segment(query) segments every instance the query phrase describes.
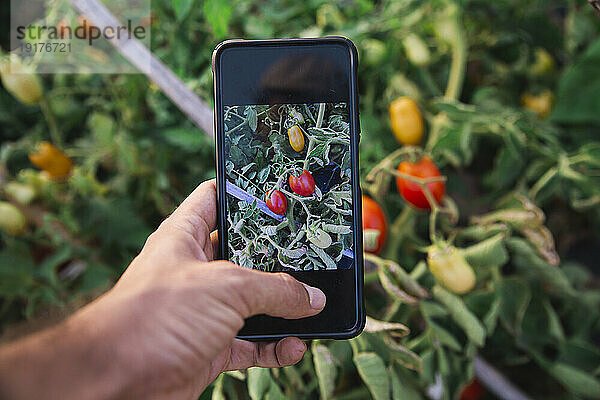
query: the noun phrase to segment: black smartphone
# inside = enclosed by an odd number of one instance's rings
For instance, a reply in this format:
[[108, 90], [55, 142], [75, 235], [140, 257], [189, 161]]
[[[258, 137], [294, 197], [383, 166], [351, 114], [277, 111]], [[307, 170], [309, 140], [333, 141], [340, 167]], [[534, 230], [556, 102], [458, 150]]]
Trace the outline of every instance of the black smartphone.
[[360, 136], [357, 82], [357, 51], [350, 40], [339, 36], [313, 39], [229, 40], [218, 45], [213, 53], [218, 219], [220, 256], [241, 266], [271, 272], [286, 272], [305, 283], [322, 289], [327, 297], [326, 308], [318, 315], [298, 320], [291, 320], [260, 315], [247, 319], [238, 337], [250, 340], [271, 340], [288, 336], [307, 338], [352, 338], [364, 328], [361, 193], [359, 184], [358, 147]]

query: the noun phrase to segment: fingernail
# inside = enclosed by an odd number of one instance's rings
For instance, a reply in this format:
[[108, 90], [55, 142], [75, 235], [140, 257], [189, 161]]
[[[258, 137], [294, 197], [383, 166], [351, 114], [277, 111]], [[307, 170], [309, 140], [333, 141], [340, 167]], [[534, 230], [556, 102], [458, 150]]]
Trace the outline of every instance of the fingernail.
[[306, 345], [304, 342], [300, 342], [296, 347], [295, 349], [296, 359], [299, 360], [302, 358], [307, 349]]
[[307, 291], [311, 307], [318, 310], [322, 309], [325, 305], [326, 301], [326, 297], [324, 293], [320, 289], [307, 285], [303, 283], [303, 285]]

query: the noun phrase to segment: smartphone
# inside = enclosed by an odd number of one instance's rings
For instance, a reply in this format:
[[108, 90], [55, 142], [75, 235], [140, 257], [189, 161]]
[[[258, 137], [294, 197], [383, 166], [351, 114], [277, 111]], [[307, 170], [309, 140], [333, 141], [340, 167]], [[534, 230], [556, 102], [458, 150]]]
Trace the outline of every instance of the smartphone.
[[316, 316], [295, 320], [260, 315], [247, 319], [238, 337], [249, 340], [272, 340], [288, 336], [304, 338], [350, 338], [359, 334], [364, 327], [361, 193], [359, 184], [358, 147], [360, 136], [357, 82], [357, 50], [350, 40], [340, 37], [308, 39], [246, 40], [228, 40], [218, 45], [213, 53], [218, 219], [220, 257], [244, 267], [270, 272], [284, 272], [309, 285], [320, 288], [328, 296], [324, 310]]

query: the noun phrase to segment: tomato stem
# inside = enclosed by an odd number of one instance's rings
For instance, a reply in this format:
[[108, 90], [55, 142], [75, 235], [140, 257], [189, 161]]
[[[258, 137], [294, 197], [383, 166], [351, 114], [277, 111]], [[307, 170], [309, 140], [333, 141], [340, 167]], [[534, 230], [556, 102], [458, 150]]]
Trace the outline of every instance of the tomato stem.
[[[454, 15], [453, 20], [457, 34], [455, 40], [451, 41], [452, 49], [452, 58], [449, 76], [444, 96], [444, 101], [456, 101], [460, 96], [463, 84], [467, 60], [467, 44], [465, 40], [465, 35], [464, 30], [460, 21], [460, 15]], [[435, 145], [439, 139], [440, 130], [446, 118], [445, 113], [439, 113], [434, 118], [426, 146], [426, 150], [430, 151]]]
[[447, 176], [442, 176], [427, 178], [420, 178], [412, 176], [413, 175], [406, 174], [390, 168], [383, 168], [382, 171], [390, 174], [404, 179], [419, 185], [426, 187], [425, 185], [436, 182], [447, 182]]
[[63, 144], [62, 137], [58, 128], [55, 116], [52, 110], [45, 94], [43, 94], [40, 100], [39, 104], [43, 115], [48, 125], [49, 129], [50, 137], [53, 143], [58, 147], [62, 149]]
[[319, 106], [318, 114], [315, 128], [321, 128], [323, 121], [325, 109], [325, 103], [320, 103]]
[[380, 174], [383, 171], [392, 169], [399, 158], [412, 155], [422, 156], [422, 149], [414, 146], [403, 146], [403, 147], [391, 153], [375, 166], [371, 170], [366, 177], [366, 182], [374, 182], [366, 185], [366, 188], [373, 198], [379, 202], [382, 202], [383, 190], [389, 184], [389, 175]]
[[[308, 166], [310, 158], [310, 154], [314, 146], [314, 140], [312, 136], [307, 133], [306, 135], [309, 140], [309, 142], [307, 150], [306, 157], [303, 164], [303, 169], [308, 169]], [[325, 108], [325, 103], [319, 103], [319, 107], [318, 112], [316, 124], [315, 128], [320, 129], [322, 124], [324, 116]]]
[[292, 234], [295, 234], [297, 230], [297, 227], [294, 219], [293, 210], [296, 201], [293, 197], [289, 199], [289, 204], [287, 210], [287, 214], [286, 216], [288, 221], [287, 222]]
[[413, 210], [409, 206], [405, 206], [402, 211], [394, 221], [390, 228], [389, 240], [386, 246], [386, 250], [385, 257], [391, 259], [396, 258], [396, 254], [394, 254], [398, 247], [401, 241], [406, 235], [406, 228], [410, 226], [409, 221], [414, 216]]
[[534, 201], [536, 197], [541, 190], [545, 186], [553, 179], [558, 172], [558, 169], [555, 167], [548, 169], [546, 173], [534, 184], [529, 193], [529, 197]]

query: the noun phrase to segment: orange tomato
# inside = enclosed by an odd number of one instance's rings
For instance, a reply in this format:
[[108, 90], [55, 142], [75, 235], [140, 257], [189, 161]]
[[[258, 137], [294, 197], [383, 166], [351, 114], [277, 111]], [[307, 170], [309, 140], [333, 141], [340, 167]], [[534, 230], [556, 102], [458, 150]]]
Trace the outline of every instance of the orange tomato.
[[53, 179], [62, 179], [67, 177], [71, 172], [73, 165], [69, 157], [66, 155], [59, 149], [51, 143], [47, 142], [43, 142], [38, 145], [37, 151], [29, 154], [29, 158], [32, 163], [42, 170], [48, 173]]
[[[431, 206], [424, 192], [423, 187], [416, 183], [401, 177], [397, 177], [396, 180], [398, 190], [403, 198], [410, 204], [416, 208], [422, 210], [430, 210]], [[437, 167], [428, 156], [424, 156], [421, 160], [415, 163], [404, 161], [399, 164], [397, 171], [416, 178], [425, 179], [429, 178], [440, 177], [441, 174]], [[437, 204], [441, 203], [445, 195], [445, 182], [431, 182], [426, 185]]]
[[381, 250], [385, 243], [387, 232], [387, 224], [385, 215], [382, 209], [375, 201], [368, 197], [363, 195], [362, 198], [362, 218], [363, 240], [364, 251], [376, 254]]

